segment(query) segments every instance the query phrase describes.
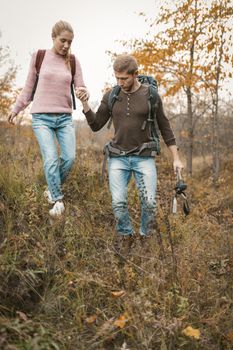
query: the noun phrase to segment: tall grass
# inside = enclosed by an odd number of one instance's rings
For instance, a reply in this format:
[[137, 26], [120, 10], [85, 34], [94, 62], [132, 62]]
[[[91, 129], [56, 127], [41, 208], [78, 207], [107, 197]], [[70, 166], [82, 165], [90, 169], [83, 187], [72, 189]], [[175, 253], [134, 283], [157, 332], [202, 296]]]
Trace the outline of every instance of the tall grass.
[[[217, 192], [213, 191], [207, 170], [194, 179], [188, 181], [188, 191], [191, 203], [191, 216], [184, 218], [181, 211], [175, 216], [169, 213], [174, 184], [170, 166], [165, 157], [158, 160], [159, 182], [157, 232], [148, 244], [142, 245], [137, 238], [130, 254], [125, 257], [117, 255], [114, 249], [114, 221], [107, 181], [102, 182], [100, 174], [102, 157], [101, 152], [94, 152], [90, 149], [79, 151], [73, 171], [64, 187], [66, 211], [60, 220], [51, 220], [48, 214], [49, 206], [42, 197], [45, 184], [37, 145], [30, 132], [22, 129], [18, 135], [10, 129], [1, 141], [0, 156], [1, 161], [0, 176], [0, 216], [1, 220], [0, 247], [0, 314], [0, 348], [4, 350], [17, 349], [65, 349], [70, 350], [103, 349], [158, 350], [192, 349], [209, 350], [232, 349], [232, 341], [232, 220], [233, 200], [232, 163], [226, 161], [222, 174], [220, 186]], [[140, 218], [140, 211], [136, 189], [133, 182], [130, 186], [129, 199], [134, 224], [137, 232]], [[190, 335], [186, 330], [188, 326], [192, 327]]]

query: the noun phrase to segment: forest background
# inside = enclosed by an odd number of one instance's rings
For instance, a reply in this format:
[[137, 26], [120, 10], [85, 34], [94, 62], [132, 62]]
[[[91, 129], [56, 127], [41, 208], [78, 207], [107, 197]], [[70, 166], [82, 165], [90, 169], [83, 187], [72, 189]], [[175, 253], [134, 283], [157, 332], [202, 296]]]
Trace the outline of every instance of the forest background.
[[[0, 254], [1, 263], [0, 272], [2, 283], [0, 290], [0, 347], [5, 350], [24, 349], [192, 349], [231, 349], [233, 344], [232, 293], [232, 227], [233, 193], [232, 169], [233, 123], [232, 112], [233, 102], [231, 92], [233, 57], [232, 45], [233, 13], [232, 1], [226, 0], [221, 1], [177, 0], [160, 3], [156, 0], [149, 17], [143, 11], [137, 14], [148, 28], [143, 37], [118, 37], [117, 47], [106, 47], [106, 55], [111, 63], [117, 53], [127, 52], [135, 55], [140, 65], [140, 72], [153, 75], [158, 81], [166, 112], [174, 130], [183, 160], [186, 166], [183, 176], [187, 182], [191, 214], [187, 217], [183, 216], [180, 202], [178, 214], [172, 215], [170, 209], [176, 180], [172, 175], [169, 156], [164, 146], [162, 154], [157, 160], [159, 173], [157, 231], [154, 244], [146, 248], [138, 243], [128, 258], [116, 256], [112, 243], [114, 239], [114, 221], [111, 210], [111, 201], [106, 182], [102, 183], [100, 177], [103, 145], [113, 132], [106, 129], [94, 134], [90, 131], [85, 120], [78, 115], [76, 119], [77, 145], [77, 160], [66, 187], [67, 208], [64, 217], [58, 222], [51, 222], [48, 217], [48, 205], [43, 201], [44, 180], [38, 148], [28, 122], [29, 110], [21, 113], [15, 127], [9, 126], [6, 121], [10, 109], [20, 91], [21, 86], [16, 86], [18, 67], [12, 59], [12, 47], [0, 44], [1, 73], [0, 78], [0, 116], [1, 120], [0, 145]], [[129, 197], [136, 228], [138, 224], [140, 210], [136, 190], [132, 182]], [[98, 71], [96, 65], [89, 78], [90, 90], [95, 89], [91, 83]], [[106, 79], [101, 89], [105, 91], [115, 81]], [[90, 100], [95, 109], [99, 102], [98, 98]], [[128, 22], [131, 29], [134, 23]]]

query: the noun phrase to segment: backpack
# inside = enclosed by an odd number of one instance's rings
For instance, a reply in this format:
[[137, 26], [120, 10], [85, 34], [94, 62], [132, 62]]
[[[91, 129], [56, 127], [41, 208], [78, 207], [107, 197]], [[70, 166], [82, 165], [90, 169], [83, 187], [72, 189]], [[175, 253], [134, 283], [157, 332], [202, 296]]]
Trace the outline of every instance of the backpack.
[[[138, 75], [137, 79], [140, 83], [148, 85], [149, 91], [149, 96], [148, 100], [149, 108], [148, 118], [143, 124], [141, 129], [144, 130], [148, 121], [149, 126], [150, 140], [157, 143], [157, 149], [156, 151], [158, 155], [160, 152], [160, 144], [158, 130], [157, 120], [156, 116], [156, 112], [158, 105], [158, 85], [156, 80], [152, 76], [142, 75]], [[119, 98], [119, 94], [121, 89], [119, 85], [115, 85], [112, 89], [109, 95], [108, 100], [108, 106], [110, 115], [110, 119], [107, 127], [110, 128], [112, 123], [112, 112], [114, 104]]]
[[[33, 101], [34, 96], [37, 86], [39, 78], [40, 69], [45, 55], [46, 50], [38, 50], [37, 52], [35, 64], [36, 72], [36, 80], [33, 88], [31, 97], [31, 101]], [[72, 53], [70, 57], [71, 72], [72, 76], [71, 87], [71, 91], [73, 106], [74, 109], [76, 109], [75, 95], [74, 90], [74, 78], [76, 70], [75, 56]]]

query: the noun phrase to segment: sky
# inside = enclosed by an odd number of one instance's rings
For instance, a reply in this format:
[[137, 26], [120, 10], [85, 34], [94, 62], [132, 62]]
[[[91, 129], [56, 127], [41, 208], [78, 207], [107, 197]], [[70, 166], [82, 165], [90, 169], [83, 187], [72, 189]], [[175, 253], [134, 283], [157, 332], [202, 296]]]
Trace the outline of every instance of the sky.
[[91, 95], [90, 101], [100, 101], [102, 93], [105, 82], [115, 83], [112, 72], [110, 56], [105, 51], [110, 51], [120, 53], [126, 50], [116, 41], [120, 40], [128, 40], [134, 38], [144, 38], [148, 30], [148, 25], [145, 20], [139, 13], [142, 12], [149, 18], [154, 18], [158, 10], [159, 0], [65, 0], [0, 0], [0, 29], [1, 33], [0, 44], [9, 46], [12, 58], [19, 67], [16, 80], [16, 87], [23, 87], [26, 79], [30, 61], [31, 53], [39, 49], [48, 48], [52, 48], [51, 29], [54, 24], [61, 19], [67, 21], [72, 25], [75, 35], [72, 45], [72, 51], [78, 58], [81, 64], [85, 83]]
[[[70, 22], [74, 30], [75, 36], [72, 45], [72, 51], [78, 58], [81, 64], [85, 83], [90, 93], [90, 102], [96, 105], [101, 99], [102, 93], [105, 83], [115, 84], [115, 80], [113, 75], [111, 58], [106, 51], [122, 53], [126, 50], [118, 41], [144, 38], [149, 32], [152, 37], [155, 27], [150, 27], [144, 18], [155, 19], [159, 11], [159, 5], [164, 1], [160, 0], [39, 0], [0, 0], [0, 45], [9, 45], [11, 57], [19, 67], [16, 79], [16, 87], [23, 87], [25, 82], [32, 53], [38, 49], [52, 48], [51, 30], [54, 24], [61, 19]], [[78, 110], [74, 114], [75, 117], [82, 116], [81, 107], [81, 103], [77, 102]], [[138, 15], [143, 12], [145, 17]]]

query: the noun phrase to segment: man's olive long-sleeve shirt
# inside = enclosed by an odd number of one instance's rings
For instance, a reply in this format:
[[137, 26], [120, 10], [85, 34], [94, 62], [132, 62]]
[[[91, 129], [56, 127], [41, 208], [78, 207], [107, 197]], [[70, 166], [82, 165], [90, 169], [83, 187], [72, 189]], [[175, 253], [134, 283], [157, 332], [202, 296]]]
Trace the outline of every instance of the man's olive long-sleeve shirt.
[[[112, 110], [112, 117], [115, 133], [111, 143], [115, 147], [124, 151], [128, 151], [140, 146], [143, 144], [151, 141], [149, 129], [149, 122], [146, 122], [146, 126], [144, 130], [142, 130], [142, 126], [148, 118], [149, 108], [148, 100], [149, 94], [149, 90], [147, 85], [141, 85], [138, 90], [132, 93], [127, 93], [121, 90]], [[108, 104], [108, 99], [110, 92], [109, 90], [104, 96], [96, 113], [90, 110], [85, 113], [86, 118], [89, 125], [93, 131], [98, 131], [105, 125], [110, 118], [110, 114]], [[176, 144], [174, 135], [167, 118], [164, 113], [161, 99], [159, 96], [158, 107], [156, 113], [157, 123], [165, 144], [168, 146]], [[144, 156], [150, 155], [149, 150], [145, 149], [141, 155]]]

